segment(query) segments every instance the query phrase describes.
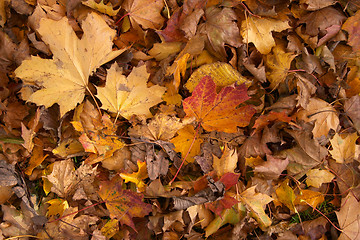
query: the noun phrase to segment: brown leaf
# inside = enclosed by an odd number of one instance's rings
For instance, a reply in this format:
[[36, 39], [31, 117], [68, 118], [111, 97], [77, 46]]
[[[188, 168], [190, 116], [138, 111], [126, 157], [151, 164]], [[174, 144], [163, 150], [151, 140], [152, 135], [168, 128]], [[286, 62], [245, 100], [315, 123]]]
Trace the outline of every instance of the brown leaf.
[[359, 238], [360, 234], [360, 205], [359, 203], [354, 196], [350, 193], [346, 197], [342, 199], [342, 202], [340, 211], [336, 212], [340, 227], [342, 229], [342, 233], [338, 239], [343, 240], [351, 239], [354, 240]]

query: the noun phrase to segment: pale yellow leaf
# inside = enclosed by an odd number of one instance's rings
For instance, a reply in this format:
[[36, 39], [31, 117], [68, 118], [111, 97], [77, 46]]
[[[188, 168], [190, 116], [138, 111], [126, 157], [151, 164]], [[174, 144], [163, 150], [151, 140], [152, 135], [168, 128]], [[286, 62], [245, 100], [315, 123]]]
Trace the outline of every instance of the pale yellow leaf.
[[76, 177], [74, 172], [75, 172], [73, 161], [70, 159], [66, 159], [68, 160], [60, 161], [56, 161], [53, 166], [53, 169], [51, 174], [47, 176], [48, 181], [52, 184], [51, 191], [55, 193], [60, 197], [62, 198], [66, 198], [68, 194], [73, 187], [73, 184], [77, 183], [75, 181]]
[[156, 85], [147, 88], [147, 83], [149, 75], [146, 70], [146, 66], [144, 65], [133, 69], [129, 76], [125, 77], [116, 62], [108, 71], [106, 82], [106, 86], [97, 88], [98, 92], [97, 96], [103, 105], [100, 107], [111, 112], [119, 114], [125, 118], [129, 119], [133, 115], [144, 115], [148, 117], [152, 116], [149, 110], [149, 108], [163, 101], [161, 98], [167, 88]]
[[121, 8], [119, 8], [115, 10], [110, 2], [106, 4], [104, 4], [104, 0], [103, 0], [99, 3], [98, 3], [93, 0], [85, 0], [87, 1], [82, 1], [82, 5], [83, 4], [89, 7], [102, 13], [106, 14], [110, 16], [116, 16], [120, 9]]
[[60, 112], [61, 116], [76, 107], [76, 105], [84, 99], [89, 77], [99, 66], [111, 60], [122, 53], [125, 50], [112, 51], [112, 41], [116, 34], [116, 31], [110, 28], [102, 17], [95, 13], [90, 13], [82, 23], [82, 27], [84, 34], [80, 40], [68, 22], [66, 16], [59, 21], [47, 19], [42, 19], [38, 31], [43, 41], [48, 44], [53, 54], [53, 59], [43, 59], [37, 56], [33, 56], [28, 60], [24, 60], [20, 66], [15, 71], [16, 76], [22, 79], [25, 85], [35, 85], [42, 88], [34, 93], [29, 97], [29, 101], [42, 105], [49, 107], [56, 103], [60, 105]]
[[306, 174], [307, 176], [306, 183], [308, 186], [312, 186], [318, 188], [324, 183], [330, 183], [335, 176], [335, 175], [330, 172], [331, 171], [326, 170], [314, 169], [310, 169]]
[[284, 21], [276, 19], [266, 18], [260, 18], [249, 15], [247, 19], [242, 21], [241, 28], [241, 35], [246, 43], [253, 43], [260, 53], [264, 54], [268, 54], [273, 46], [275, 46], [275, 42], [271, 31], [280, 32], [289, 28], [288, 20]]
[[339, 163], [349, 163], [358, 158], [359, 154], [359, 145], [355, 145], [358, 137], [357, 133], [345, 134], [339, 135], [337, 132], [332, 139], [330, 141], [332, 146], [332, 150], [329, 151], [333, 158]]
[[227, 147], [225, 147], [224, 151], [220, 159], [215, 156], [213, 156], [213, 167], [218, 177], [220, 177], [226, 173], [230, 172], [233, 173], [234, 173], [235, 168], [237, 167], [238, 157], [238, 156], [235, 149], [230, 149]]

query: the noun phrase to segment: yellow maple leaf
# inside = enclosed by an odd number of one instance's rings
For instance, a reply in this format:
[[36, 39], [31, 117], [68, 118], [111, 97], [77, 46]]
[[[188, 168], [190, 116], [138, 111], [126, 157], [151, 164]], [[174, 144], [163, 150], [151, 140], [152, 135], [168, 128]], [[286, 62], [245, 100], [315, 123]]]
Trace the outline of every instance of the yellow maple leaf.
[[76, 105], [84, 99], [85, 95], [85, 90], [88, 90], [88, 78], [96, 68], [121, 54], [125, 50], [112, 51], [112, 41], [116, 34], [116, 31], [110, 28], [102, 17], [95, 13], [90, 13], [82, 23], [82, 28], [84, 33], [81, 39], [77, 37], [66, 17], [62, 18], [59, 22], [49, 19], [42, 19], [38, 30], [44, 42], [48, 44], [53, 54], [53, 59], [43, 59], [37, 56], [33, 56], [28, 60], [24, 60], [20, 66], [15, 71], [16, 76], [22, 79], [25, 85], [34, 85], [42, 88], [31, 95], [28, 100], [37, 104], [49, 107], [56, 103], [60, 105], [60, 112], [61, 116], [76, 107]]
[[85, 0], [87, 1], [82, 1], [82, 5], [83, 4], [89, 7], [102, 13], [106, 14], [110, 16], [116, 16], [120, 9], [119, 7], [117, 10], [114, 10], [112, 4], [110, 3], [104, 4], [104, 0], [103, 0], [99, 3], [98, 3], [93, 0]]
[[194, 127], [192, 125], [188, 125], [181, 129], [176, 133], [179, 135], [169, 141], [175, 145], [175, 151], [182, 153], [182, 157], [185, 157], [189, 150], [190, 148], [190, 151], [186, 159], [185, 165], [187, 163], [195, 162], [194, 161], [194, 156], [195, 156], [201, 153], [200, 146], [203, 141], [201, 138], [197, 137], [194, 142], [191, 148], [191, 145], [193, 141], [195, 133]]
[[115, 62], [108, 71], [106, 82], [106, 86], [97, 88], [98, 92], [97, 96], [102, 103], [101, 109], [102, 108], [111, 112], [119, 114], [125, 118], [129, 119], [133, 115], [144, 115], [148, 117], [152, 116], [149, 110], [149, 108], [163, 101], [161, 98], [167, 88], [156, 85], [147, 88], [147, 81], [150, 74], [146, 72], [146, 65], [134, 68], [130, 74], [126, 77], [123, 75], [121, 69]]
[[318, 188], [324, 183], [328, 183], [332, 181], [332, 180], [335, 176], [334, 174], [327, 170], [314, 169], [310, 169], [306, 174], [307, 176], [306, 183], [308, 186], [312, 186]]
[[333, 150], [329, 151], [334, 159], [335, 159], [337, 163], [349, 163], [358, 158], [360, 153], [360, 146], [355, 144], [357, 140], [358, 136], [357, 133], [339, 135], [337, 132], [331, 140], [330, 140]]
[[270, 87], [273, 89], [277, 87], [279, 84], [285, 80], [288, 74], [288, 72], [290, 68], [292, 60], [294, 59], [296, 55], [292, 53], [288, 53], [280, 46], [278, 45], [273, 48], [272, 53], [267, 55], [265, 58], [266, 72], [266, 76], [270, 83]]
[[284, 21], [276, 19], [265, 18], [261, 18], [250, 16], [242, 22], [241, 27], [241, 36], [243, 37], [244, 41], [248, 43], [252, 42], [260, 53], [264, 54], [268, 54], [273, 46], [275, 46], [275, 42], [271, 31], [280, 32], [286, 29], [290, 28], [288, 21]]
[[237, 167], [238, 157], [238, 156], [235, 149], [230, 149], [227, 147], [225, 147], [224, 151], [220, 159], [215, 156], [213, 156], [213, 167], [218, 177], [220, 177], [226, 173], [230, 172], [234, 173], [235, 168]]
[[60, 215], [58, 216], [62, 216], [63, 212], [68, 208], [69, 208], [69, 205], [67, 201], [63, 199], [59, 198], [55, 198], [57, 199], [52, 199], [46, 202], [51, 205], [48, 207], [47, 216], [54, 216], [58, 214]]
[[137, 161], [138, 169], [138, 171], [130, 174], [126, 173], [120, 173], [121, 179], [122, 177], [125, 181], [126, 182], [131, 182], [135, 183], [139, 190], [142, 191], [144, 190], [146, 185], [142, 180], [146, 178], [148, 178], [147, 167], [146, 162]]

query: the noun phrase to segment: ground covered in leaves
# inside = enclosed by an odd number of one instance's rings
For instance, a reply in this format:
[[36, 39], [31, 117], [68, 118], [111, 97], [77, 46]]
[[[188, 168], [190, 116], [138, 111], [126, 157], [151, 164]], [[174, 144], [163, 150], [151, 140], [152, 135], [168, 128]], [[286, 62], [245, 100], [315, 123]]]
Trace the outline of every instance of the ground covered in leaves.
[[306, 0], [288, 1], [232, 0], [66, 0], [0, 0], [0, 168], [0, 239], [263, 239], [300, 240], [317, 239], [360, 239], [360, 149], [359, 145], [360, 121], [360, 1]]

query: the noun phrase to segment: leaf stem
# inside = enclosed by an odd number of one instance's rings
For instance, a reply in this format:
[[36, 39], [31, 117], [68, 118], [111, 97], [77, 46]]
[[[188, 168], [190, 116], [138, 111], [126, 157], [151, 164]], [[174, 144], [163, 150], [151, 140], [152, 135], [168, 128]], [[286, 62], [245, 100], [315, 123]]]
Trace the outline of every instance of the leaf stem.
[[342, 232], [344, 231], [339, 228], [333, 223], [332, 222], [328, 217], [316, 208], [315, 208], [306, 201], [303, 201], [314, 210], [316, 211], [324, 217], [335, 229], [341, 232]]
[[192, 142], [187, 153], [183, 159], [183, 160], [176, 173], [172, 180], [169, 183], [169, 185], [171, 185], [177, 177], [183, 165], [191, 150], [194, 144], [199, 132], [200, 126], [200, 124], [201, 122], [198, 123], [196, 134], [195, 132], [193, 140]]

